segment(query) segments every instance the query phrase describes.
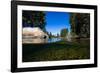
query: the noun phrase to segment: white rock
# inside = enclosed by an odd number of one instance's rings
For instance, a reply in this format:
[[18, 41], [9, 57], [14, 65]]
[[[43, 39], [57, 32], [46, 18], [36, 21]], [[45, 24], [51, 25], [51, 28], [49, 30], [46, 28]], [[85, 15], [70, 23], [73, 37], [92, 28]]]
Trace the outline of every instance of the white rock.
[[47, 42], [48, 36], [45, 32], [44, 32], [38, 27], [33, 27], [35, 28], [29, 27], [24, 27], [22, 31], [23, 39], [23, 43], [43, 43]]

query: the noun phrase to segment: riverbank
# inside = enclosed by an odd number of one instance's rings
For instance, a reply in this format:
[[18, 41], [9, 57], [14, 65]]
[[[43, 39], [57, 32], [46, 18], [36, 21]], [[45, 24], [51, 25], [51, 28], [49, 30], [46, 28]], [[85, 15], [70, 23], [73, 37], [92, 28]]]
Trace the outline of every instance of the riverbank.
[[84, 40], [82, 41], [83, 40], [76, 42], [59, 41], [54, 43], [40, 44], [23, 44], [23, 62], [27, 62], [40, 61], [49, 61], [64, 60], [74, 60], [85, 59], [89, 59], [90, 57], [90, 44], [89, 40]]

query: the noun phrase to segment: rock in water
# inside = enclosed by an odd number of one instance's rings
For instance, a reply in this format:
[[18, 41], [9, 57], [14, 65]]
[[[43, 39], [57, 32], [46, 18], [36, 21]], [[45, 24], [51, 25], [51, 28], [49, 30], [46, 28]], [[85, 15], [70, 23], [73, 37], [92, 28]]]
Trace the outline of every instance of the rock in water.
[[48, 39], [48, 35], [44, 32], [38, 27], [33, 27], [35, 28], [29, 27], [24, 27], [22, 31], [22, 43], [46, 43]]

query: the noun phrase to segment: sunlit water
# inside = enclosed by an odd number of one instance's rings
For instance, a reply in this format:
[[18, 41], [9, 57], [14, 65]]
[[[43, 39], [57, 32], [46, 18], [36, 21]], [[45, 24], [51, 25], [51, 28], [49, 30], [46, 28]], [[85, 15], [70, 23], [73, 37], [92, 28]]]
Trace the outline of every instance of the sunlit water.
[[52, 39], [48, 39], [48, 43], [56, 42], [62, 40], [59, 38], [50, 38]]

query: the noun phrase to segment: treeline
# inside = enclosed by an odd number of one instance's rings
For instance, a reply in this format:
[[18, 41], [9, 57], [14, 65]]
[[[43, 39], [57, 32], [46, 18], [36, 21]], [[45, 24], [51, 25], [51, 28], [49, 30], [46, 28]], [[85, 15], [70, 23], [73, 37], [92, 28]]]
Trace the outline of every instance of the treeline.
[[49, 38], [59, 38], [60, 37], [65, 38], [66, 37], [68, 33], [68, 29], [67, 28], [63, 28], [59, 31], [61, 32], [56, 34], [55, 35], [50, 32], [47, 32], [47, 33], [49, 36]]
[[73, 34], [78, 36], [79, 37], [90, 37], [90, 14], [86, 13], [70, 13], [70, 21], [71, 27], [71, 31]]
[[24, 28], [25, 27], [38, 27], [42, 29], [44, 31], [46, 31], [45, 27], [46, 25], [45, 12], [39, 11], [23, 11], [22, 16], [22, 20], [23, 24], [22, 22]]

